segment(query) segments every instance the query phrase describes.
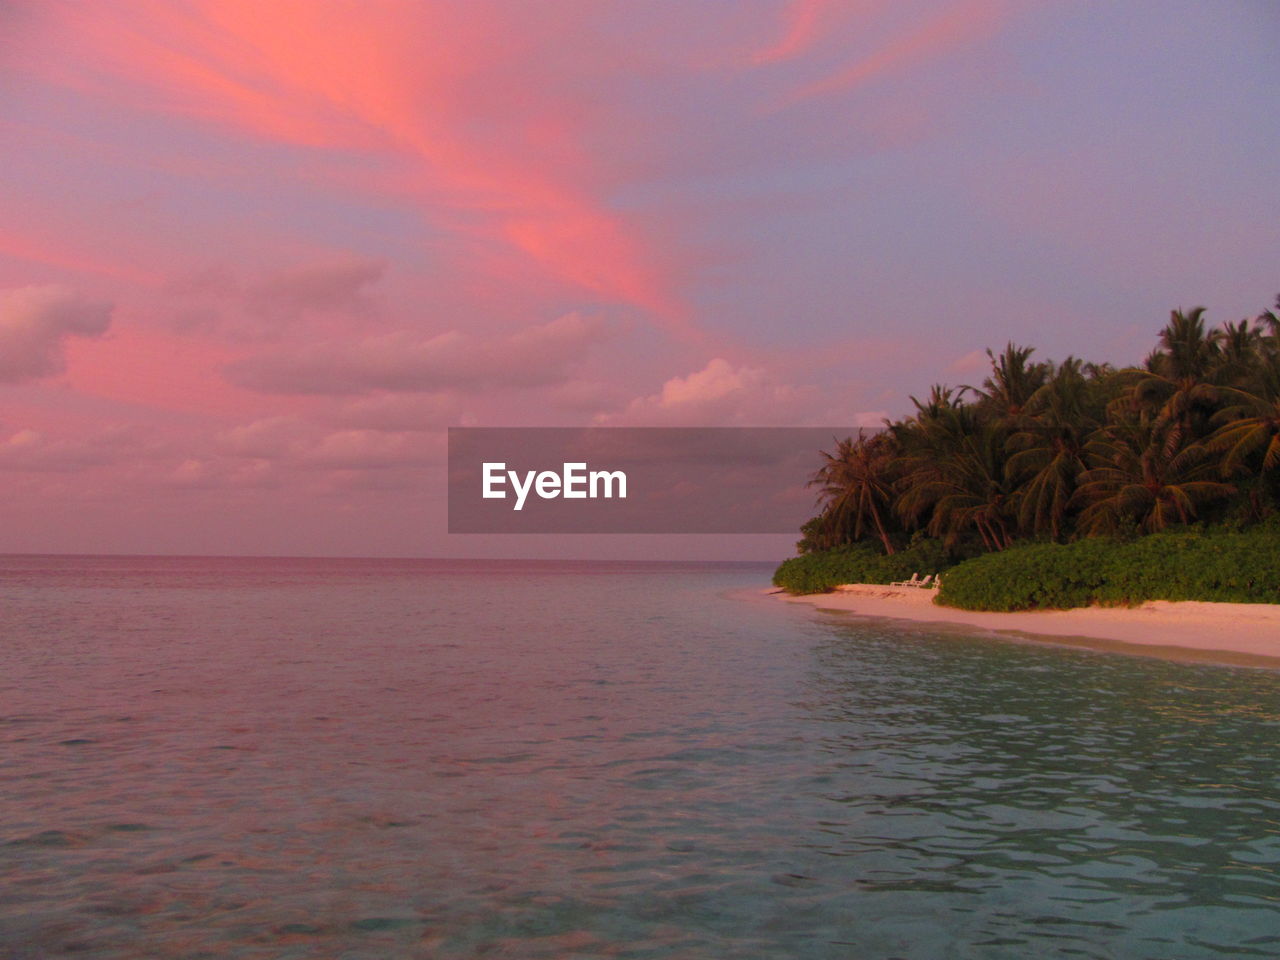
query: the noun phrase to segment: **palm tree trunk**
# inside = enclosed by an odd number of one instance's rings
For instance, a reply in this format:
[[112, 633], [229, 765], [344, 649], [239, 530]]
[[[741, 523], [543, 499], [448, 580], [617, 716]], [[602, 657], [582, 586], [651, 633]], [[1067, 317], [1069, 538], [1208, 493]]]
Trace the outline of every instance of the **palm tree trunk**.
[[887, 555], [892, 555], [895, 551], [890, 541], [884, 528], [878, 510], [872, 502], [870, 505], [871, 512], [876, 525], [879, 536], [884, 546]]
[[996, 549], [988, 533], [985, 523], [981, 518], [976, 518], [975, 524], [984, 542], [984, 546], [988, 552], [996, 552]]

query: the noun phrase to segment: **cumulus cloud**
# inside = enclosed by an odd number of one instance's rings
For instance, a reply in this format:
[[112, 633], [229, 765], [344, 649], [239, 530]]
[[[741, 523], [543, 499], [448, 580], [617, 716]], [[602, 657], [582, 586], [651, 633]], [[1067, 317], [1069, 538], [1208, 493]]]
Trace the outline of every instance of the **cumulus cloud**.
[[596, 422], [607, 425], [702, 426], [725, 425], [797, 425], [811, 420], [814, 405], [820, 398], [815, 387], [796, 387], [781, 383], [765, 369], [747, 366], [735, 367], [723, 358], [713, 358], [705, 367], [686, 376], [668, 379], [658, 393], [634, 399], [620, 414], [600, 416]]
[[483, 338], [455, 330], [426, 339], [405, 331], [344, 342], [330, 341], [297, 351], [265, 353], [230, 366], [226, 372], [232, 382], [266, 393], [354, 395], [378, 391], [429, 392], [450, 389], [475, 390], [489, 388], [548, 386], [564, 382], [591, 347], [611, 334], [603, 320], [574, 313], [503, 336]]
[[17, 383], [60, 373], [65, 367], [64, 341], [70, 336], [91, 338], [101, 336], [109, 328], [113, 306], [109, 303], [89, 299], [62, 285], [23, 287], [0, 292], [0, 382]]
[[281, 324], [290, 324], [305, 318], [312, 321], [317, 315], [344, 316], [369, 311], [375, 303], [369, 290], [381, 280], [387, 269], [387, 261], [351, 253], [269, 271], [245, 279], [226, 266], [212, 266], [169, 278], [162, 289], [171, 298], [171, 324], [181, 330], [219, 334], [249, 341], [270, 338], [278, 334]]
[[366, 288], [378, 282], [387, 270], [386, 260], [349, 255], [276, 272], [248, 287], [248, 302], [270, 309], [282, 309], [292, 312], [319, 310], [347, 309], [360, 304]]

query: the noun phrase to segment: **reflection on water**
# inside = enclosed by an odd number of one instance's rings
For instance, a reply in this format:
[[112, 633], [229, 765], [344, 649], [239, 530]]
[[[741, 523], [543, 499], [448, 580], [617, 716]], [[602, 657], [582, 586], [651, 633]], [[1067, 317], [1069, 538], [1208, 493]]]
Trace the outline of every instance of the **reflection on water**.
[[728, 590], [765, 581], [764, 568], [290, 561], [3, 559], [0, 577], [0, 957], [700, 957], [1019, 958], [1030, 956], [1153, 958], [1280, 955], [1280, 801], [1276, 781], [1280, 688], [1276, 674], [927, 634], [728, 596]]

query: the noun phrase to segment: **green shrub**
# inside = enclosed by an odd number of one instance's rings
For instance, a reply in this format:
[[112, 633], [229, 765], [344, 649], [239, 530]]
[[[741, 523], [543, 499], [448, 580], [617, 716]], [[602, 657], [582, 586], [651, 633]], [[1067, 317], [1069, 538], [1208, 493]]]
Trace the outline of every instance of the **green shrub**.
[[971, 610], [1006, 611], [1037, 608], [1067, 608], [1089, 604], [1107, 582], [1109, 557], [1120, 544], [1099, 540], [1086, 540], [1071, 545], [1039, 544], [1016, 547], [1002, 552], [986, 554], [960, 564], [948, 572], [939, 594], [939, 603]]
[[1063, 609], [1093, 604], [1134, 604], [1149, 600], [1280, 603], [1280, 531], [1272, 524], [1240, 532], [1185, 530], [1155, 534], [1129, 542], [1100, 539], [1083, 540], [1068, 545], [1046, 544], [1027, 545], [979, 557], [953, 567], [944, 579], [938, 602], [963, 609], [999, 611], [1034, 609]]
[[921, 539], [908, 548], [891, 555], [884, 555], [878, 548], [867, 541], [830, 550], [805, 554], [785, 560], [774, 573], [773, 584], [793, 594], [827, 593], [839, 585], [851, 583], [885, 583], [907, 579], [914, 573], [926, 574], [940, 572], [948, 567], [947, 553], [939, 540]]

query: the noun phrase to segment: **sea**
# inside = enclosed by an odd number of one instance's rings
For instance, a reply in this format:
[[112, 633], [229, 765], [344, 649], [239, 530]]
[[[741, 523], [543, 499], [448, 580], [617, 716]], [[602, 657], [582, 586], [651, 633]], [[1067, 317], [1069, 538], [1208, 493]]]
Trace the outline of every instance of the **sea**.
[[2, 556], [0, 560], [0, 957], [9, 958], [839, 958], [1121, 958], [1280, 957], [1280, 677], [1272, 670], [1191, 663], [972, 635], [816, 610], [767, 596], [769, 565], [745, 564]]

